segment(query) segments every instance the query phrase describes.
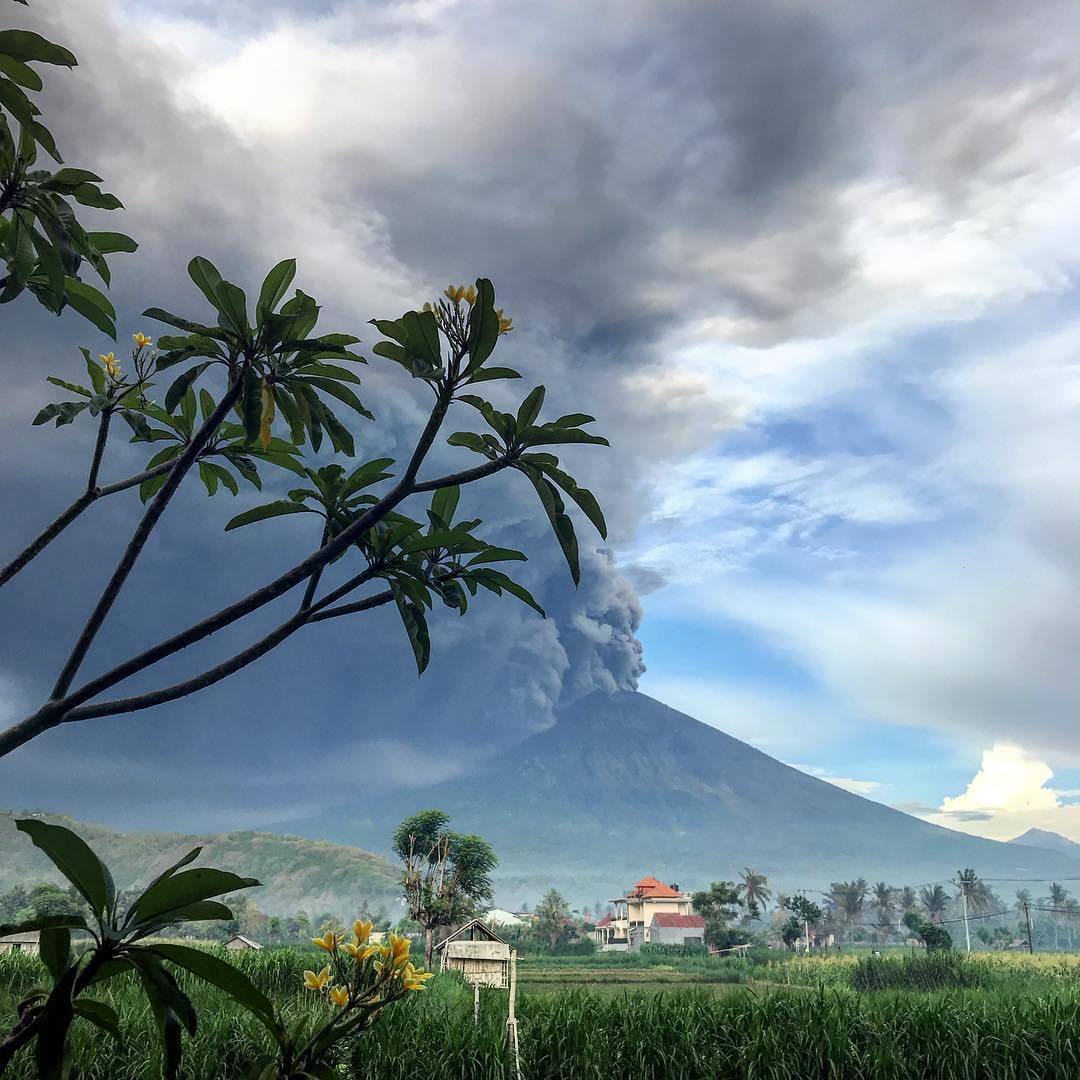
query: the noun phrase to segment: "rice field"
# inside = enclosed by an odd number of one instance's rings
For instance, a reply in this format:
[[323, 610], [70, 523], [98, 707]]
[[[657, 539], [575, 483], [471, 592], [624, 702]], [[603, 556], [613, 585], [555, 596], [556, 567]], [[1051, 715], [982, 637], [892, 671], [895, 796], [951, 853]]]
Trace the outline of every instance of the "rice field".
[[[631, 963], [522, 963], [519, 1008], [523, 1077], [527, 1080], [668, 1080], [791, 1080], [925, 1080], [1024, 1080], [1080, 1077], [1080, 958], [997, 955], [944, 958], [900, 955], [874, 961], [850, 956], [760, 963], [716, 962], [711, 983], [708, 962], [638, 965]], [[505, 993], [484, 991], [479, 1026], [473, 1023], [471, 990], [455, 977], [438, 976], [427, 993], [390, 1008], [372, 1034], [358, 1041], [338, 1063], [342, 1080], [483, 1080], [514, 1077], [513, 1061], [504, 1044]], [[184, 1075], [194, 1080], [241, 1080], [247, 1062], [267, 1044], [257, 1023], [217, 992], [181, 976], [200, 1013], [200, 1032], [186, 1044]], [[121, 1013], [126, 1049], [120, 1053], [93, 1032], [76, 1028], [73, 1063], [81, 1080], [143, 1080], [156, 1074], [156, 1042], [144, 999], [122, 978], [98, 994]], [[318, 998], [299, 989], [299, 973], [313, 958], [290, 948], [230, 956], [293, 1018], [324, 1007]], [[10, 1024], [16, 999], [44, 976], [35, 958], [0, 956], [0, 1022]], [[25, 1058], [14, 1063], [9, 1080], [32, 1080], [32, 1064]]]

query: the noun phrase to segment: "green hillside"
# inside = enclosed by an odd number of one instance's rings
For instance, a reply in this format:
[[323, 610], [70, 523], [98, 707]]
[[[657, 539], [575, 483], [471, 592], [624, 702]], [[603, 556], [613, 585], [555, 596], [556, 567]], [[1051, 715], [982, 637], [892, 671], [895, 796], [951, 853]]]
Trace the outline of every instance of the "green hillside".
[[398, 870], [383, 858], [358, 848], [335, 843], [253, 831], [239, 831], [210, 835], [122, 832], [101, 825], [77, 821], [64, 815], [22, 811], [0, 811], [0, 891], [21, 884], [61, 880], [54, 868], [13, 825], [16, 818], [34, 816], [73, 829], [108, 863], [120, 889], [143, 883], [194, 846], [204, 845], [199, 863], [259, 878], [264, 887], [251, 890], [251, 897], [263, 911], [273, 914], [291, 914], [302, 908], [312, 914], [329, 910], [344, 917], [366, 904], [373, 909], [394, 910], [397, 894]]

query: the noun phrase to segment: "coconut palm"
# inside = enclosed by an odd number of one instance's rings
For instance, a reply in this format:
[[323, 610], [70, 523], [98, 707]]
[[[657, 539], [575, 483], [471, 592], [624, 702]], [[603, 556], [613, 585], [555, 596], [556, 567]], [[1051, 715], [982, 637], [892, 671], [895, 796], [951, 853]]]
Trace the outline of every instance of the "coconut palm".
[[749, 867], [745, 867], [739, 876], [740, 882], [738, 889], [741, 901], [746, 908], [749, 915], [754, 919], [767, 908], [772, 899], [771, 891], [768, 887], [767, 876]]
[[918, 901], [915, 889], [911, 886], [904, 886], [900, 892], [899, 905], [900, 909], [904, 912], [914, 911], [918, 905]]
[[926, 913], [928, 920], [933, 923], [939, 923], [949, 904], [948, 894], [941, 884], [931, 886], [924, 886], [921, 890], [919, 896], [920, 903]]
[[853, 881], [833, 882], [830, 888], [830, 895], [837, 911], [845, 924], [849, 927], [854, 923], [861, 912], [870, 889], [868, 882], [863, 877]]
[[880, 880], [873, 888], [872, 905], [878, 916], [877, 920], [879, 929], [884, 933], [888, 933], [891, 929], [896, 902], [897, 890]]

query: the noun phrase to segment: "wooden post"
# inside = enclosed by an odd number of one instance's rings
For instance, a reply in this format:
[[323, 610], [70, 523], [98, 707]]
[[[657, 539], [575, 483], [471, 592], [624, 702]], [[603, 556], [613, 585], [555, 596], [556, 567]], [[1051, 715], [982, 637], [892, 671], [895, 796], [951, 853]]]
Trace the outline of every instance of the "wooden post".
[[508, 1038], [512, 1043], [515, 1060], [515, 1067], [517, 1078], [521, 1080], [521, 1069], [516, 1012], [516, 950], [510, 949], [510, 960], [507, 1033]]
[[1030, 914], [1030, 910], [1028, 902], [1024, 900], [1024, 911], [1026, 923], [1027, 935], [1029, 950], [1029, 954], [1033, 954], [1033, 943], [1032, 926]]
[[478, 981], [474, 983], [474, 1024], [479, 1025], [480, 1009], [480, 985]]

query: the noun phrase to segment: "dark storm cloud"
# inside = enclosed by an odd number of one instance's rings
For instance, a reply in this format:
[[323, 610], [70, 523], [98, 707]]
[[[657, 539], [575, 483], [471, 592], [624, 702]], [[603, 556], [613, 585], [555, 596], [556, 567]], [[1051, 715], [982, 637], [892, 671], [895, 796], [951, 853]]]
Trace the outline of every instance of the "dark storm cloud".
[[[82, 67], [49, 75], [45, 113], [72, 163], [99, 170], [128, 205], [119, 226], [140, 238], [140, 255], [113, 259], [122, 334], [151, 302], [194, 314], [200, 305], [182, 270], [191, 254], [206, 254], [251, 291], [269, 264], [299, 254], [300, 284], [325, 303], [327, 329], [366, 330], [365, 319], [414, 306], [447, 281], [489, 274], [521, 329], [503, 347], [533, 380], [547, 383], [552, 411], [593, 410], [613, 451], [567, 454], [574, 471], [603, 497], [616, 541], [629, 537], [648, 506], [647, 469], [712, 441], [739, 411], [665, 375], [663, 345], [696, 318], [731, 316], [744, 343], [824, 331], [821, 310], [860, 276], [859, 254], [848, 246], [845, 186], [889, 170], [964, 201], [971, 162], [992, 170], [1009, 151], [1009, 123], [972, 120], [970, 99], [1012, 78], [997, 61], [1012, 36], [1031, 37], [1032, 18], [1000, 7], [1001, 31], [926, 6], [910, 19], [890, 8], [744, 3], [517, 4], [425, 5], [259, 5], [191, 2], [124, 5], [37, 5], [19, 16], [77, 49]], [[499, 524], [489, 538], [530, 552], [522, 576], [552, 614], [546, 623], [511, 600], [483, 602], [461, 623], [448, 613], [433, 620], [434, 658], [428, 676], [417, 681], [403, 632], [390, 613], [304, 632], [272, 657], [197, 697], [145, 714], [53, 733], [0, 767], [0, 805], [39, 803], [130, 821], [149, 805], [155, 822], [288, 820], [343, 800], [354, 787], [389, 787], [464, 768], [478, 732], [489, 749], [549, 723], [559, 700], [593, 689], [633, 686], [641, 668], [638, 600], [611, 560], [586, 549], [582, 587], [575, 592], [530, 493], [508, 476], [465, 496], [475, 513]], [[220, 535], [235, 506], [189, 491], [170, 511], [89, 662], [94, 670], [195, 619], [293, 563], [312, 543], [291, 521]], [[24, 300], [4, 310], [3, 491], [0, 543], [9, 552], [77, 491], [89, 448], [87, 431], [30, 429], [47, 373], [76, 374], [73, 346], [95, 338], [75, 317], [53, 320]], [[80, 529], [1, 597], [0, 703], [13, 719], [39, 701], [134, 521], [132, 499], [95, 506]], [[424, 414], [418, 390], [373, 367], [366, 395], [381, 420], [375, 437], [360, 429], [361, 454], [402, 453]], [[216, 120], [188, 89], [192, 65], [166, 44], [148, 44], [137, 22], [149, 13], [213, 41], [220, 78]], [[170, 663], [153, 682], [195, 670], [269, 627], [287, 601]], [[302, 123], [259, 113], [259, 104], [280, 85], [291, 103], [315, 95]], [[903, 161], [884, 161], [880, 125], [894, 125]], [[140, 454], [117, 446], [112, 476], [139, 468]], [[934, 121], [913, 126], [910, 96]], [[461, 459], [440, 446], [431, 469]]]

